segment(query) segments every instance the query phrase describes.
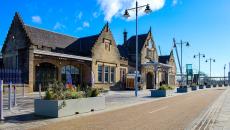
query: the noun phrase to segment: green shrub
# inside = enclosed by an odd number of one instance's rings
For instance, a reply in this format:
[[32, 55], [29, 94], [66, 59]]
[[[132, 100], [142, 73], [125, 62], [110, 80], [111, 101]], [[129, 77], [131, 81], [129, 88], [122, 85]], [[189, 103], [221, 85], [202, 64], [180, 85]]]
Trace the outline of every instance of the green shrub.
[[163, 85], [157, 90], [174, 90], [175, 88], [175, 87], [167, 85]]
[[99, 89], [95, 88], [89, 88], [86, 93], [86, 97], [97, 97], [98, 96], [100, 92], [99, 93]]

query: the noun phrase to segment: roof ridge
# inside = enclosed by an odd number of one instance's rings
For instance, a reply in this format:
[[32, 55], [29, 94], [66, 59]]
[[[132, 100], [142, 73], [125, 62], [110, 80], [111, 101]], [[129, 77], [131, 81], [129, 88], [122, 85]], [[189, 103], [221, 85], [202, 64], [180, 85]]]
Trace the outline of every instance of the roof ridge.
[[30, 27], [44, 31], [53, 33], [65, 36], [73, 38], [78, 39], [77, 37], [65, 34], [53, 31], [46, 29], [38, 27], [32, 26], [33, 25], [24, 24], [24, 26]]

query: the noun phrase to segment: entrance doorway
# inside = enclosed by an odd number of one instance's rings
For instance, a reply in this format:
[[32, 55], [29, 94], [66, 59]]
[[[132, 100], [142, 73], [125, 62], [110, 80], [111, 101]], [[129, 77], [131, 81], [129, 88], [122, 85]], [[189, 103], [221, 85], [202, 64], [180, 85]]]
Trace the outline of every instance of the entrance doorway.
[[149, 72], [148, 71], [146, 78], [147, 79], [146, 84], [147, 82], [146, 87], [148, 89], [154, 89], [154, 85], [153, 80], [154, 82], [153, 78], [154, 79], [153, 73]]
[[47, 88], [49, 84], [53, 83], [54, 80], [57, 80], [57, 75], [58, 71], [56, 66], [50, 63], [45, 63], [47, 62], [43, 63], [42, 63], [36, 66], [35, 71], [36, 69], [35, 76], [35, 84], [34, 91], [38, 91], [39, 89], [39, 85], [40, 83], [42, 87], [42, 91], [46, 90], [46, 88]]

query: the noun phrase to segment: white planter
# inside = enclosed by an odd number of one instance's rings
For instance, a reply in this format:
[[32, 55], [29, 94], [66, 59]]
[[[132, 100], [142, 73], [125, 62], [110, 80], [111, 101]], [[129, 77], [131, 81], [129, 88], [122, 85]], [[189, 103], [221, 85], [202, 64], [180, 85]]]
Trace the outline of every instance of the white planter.
[[51, 117], [61, 117], [73, 115], [83, 113], [100, 110], [105, 109], [105, 97], [103, 96], [99, 96], [101, 97], [93, 97], [85, 98], [73, 99], [65, 100], [66, 105], [63, 107], [62, 108], [63, 100], [49, 100], [35, 99], [34, 103], [35, 115]]

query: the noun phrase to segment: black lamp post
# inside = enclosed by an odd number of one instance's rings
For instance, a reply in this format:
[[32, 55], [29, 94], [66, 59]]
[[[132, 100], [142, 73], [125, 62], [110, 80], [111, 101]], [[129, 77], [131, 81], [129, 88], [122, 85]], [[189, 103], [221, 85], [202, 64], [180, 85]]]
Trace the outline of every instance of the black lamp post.
[[210, 80], [211, 78], [211, 74], [212, 68], [211, 70], [212, 64], [212, 62], [216, 62], [216, 60], [211, 58], [207, 59], [206, 62], [207, 64], [209, 61], [210, 65]]
[[131, 17], [130, 16], [128, 11], [135, 10], [136, 16], [136, 71], [135, 75], [136, 73], [135, 80], [135, 96], [139, 96], [137, 95], [138, 89], [138, 80], [137, 82], [138, 78], [138, 9], [141, 8], [146, 7], [145, 11], [143, 12], [148, 13], [152, 12], [151, 11], [149, 4], [144, 5], [140, 6], [138, 6], [138, 2], [136, 0], [136, 7], [128, 9], [125, 10], [124, 17], [129, 18], [127, 17]]
[[[177, 51], [177, 44], [179, 44], [181, 49], [181, 63], [178, 63], [180, 67], [181, 79], [181, 84], [182, 86], [183, 76], [183, 61], [182, 63], [183, 59], [182, 57], [183, 51], [183, 45], [187, 45], [185, 46], [188, 47], [190, 46], [189, 42], [185, 42], [181, 40], [179, 43], [176, 43], [175, 37], [173, 40], [174, 44], [174, 49], [175, 47]], [[178, 56], [178, 58], [179, 58], [179, 57]], [[178, 61], [179, 61], [179, 60], [178, 59]]]
[[205, 54], [201, 54], [200, 52], [196, 55], [194, 55], [194, 59], [195, 58], [198, 56], [199, 60], [199, 65], [198, 78], [198, 84], [200, 84], [200, 63], [201, 55], [204, 59], [205, 58]]

